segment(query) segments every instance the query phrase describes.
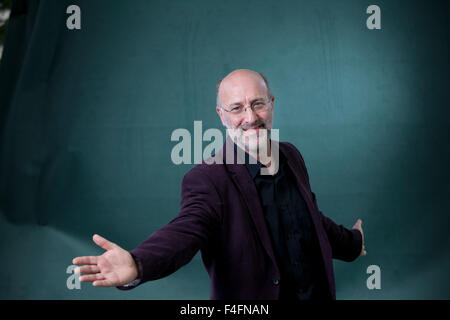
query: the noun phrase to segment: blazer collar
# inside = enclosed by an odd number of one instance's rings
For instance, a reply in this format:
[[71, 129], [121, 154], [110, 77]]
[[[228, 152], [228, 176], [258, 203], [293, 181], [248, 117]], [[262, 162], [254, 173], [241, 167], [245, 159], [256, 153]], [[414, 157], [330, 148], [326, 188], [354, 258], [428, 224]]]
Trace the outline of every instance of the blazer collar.
[[250, 174], [253, 180], [256, 176], [257, 176], [259, 171], [263, 165], [253, 157], [244, 151], [234, 143], [234, 152], [237, 153], [239, 149], [240, 153], [244, 152], [244, 159], [245, 163], [244, 163]]
[[[244, 164], [244, 159], [240, 158], [238, 163], [239, 155], [234, 147], [234, 142], [227, 137], [226, 141], [222, 150], [223, 152], [223, 160], [225, 165], [237, 188], [244, 199], [261, 241], [268, 255], [276, 267], [277, 264], [272, 246], [269, 233], [266, 225], [263, 212], [256, 187], [249, 171]], [[229, 154], [227, 160], [227, 149]]]

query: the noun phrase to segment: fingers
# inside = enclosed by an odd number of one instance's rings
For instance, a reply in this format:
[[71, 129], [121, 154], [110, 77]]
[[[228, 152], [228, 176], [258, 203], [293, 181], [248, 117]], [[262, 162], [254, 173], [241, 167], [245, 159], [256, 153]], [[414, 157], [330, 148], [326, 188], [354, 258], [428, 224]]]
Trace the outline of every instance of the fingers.
[[102, 287], [107, 287], [112, 286], [111, 282], [108, 280], [97, 280], [93, 282], [93, 286]]
[[365, 246], [363, 242], [362, 249], [360, 255], [361, 256], [366, 256], [367, 255], [367, 251], [365, 250]]
[[75, 273], [82, 274], [93, 274], [98, 273], [100, 272], [100, 268], [96, 265], [84, 265], [86, 266], [82, 266], [75, 269]]
[[100, 273], [95, 273], [97, 274], [85, 275], [79, 277], [80, 282], [93, 282], [97, 280], [103, 280], [105, 279], [103, 275]]
[[72, 263], [75, 264], [81, 264], [92, 265], [96, 265], [97, 263], [97, 258], [99, 257], [93, 256], [84, 256], [80, 257], [77, 257], [72, 260]]
[[79, 282], [93, 282], [99, 280], [104, 280], [105, 278], [100, 272], [100, 268], [96, 265], [97, 261], [97, 257], [93, 256], [86, 256], [84, 257], [78, 257], [73, 259], [73, 264], [86, 264], [82, 266], [75, 269], [75, 274], [84, 274], [79, 277]]
[[100, 236], [96, 234], [93, 237], [93, 241], [99, 246], [108, 251], [109, 250], [113, 249], [115, 246], [115, 244]]
[[364, 245], [360, 255], [362, 256], [366, 256], [367, 254], [367, 250], [366, 252]]

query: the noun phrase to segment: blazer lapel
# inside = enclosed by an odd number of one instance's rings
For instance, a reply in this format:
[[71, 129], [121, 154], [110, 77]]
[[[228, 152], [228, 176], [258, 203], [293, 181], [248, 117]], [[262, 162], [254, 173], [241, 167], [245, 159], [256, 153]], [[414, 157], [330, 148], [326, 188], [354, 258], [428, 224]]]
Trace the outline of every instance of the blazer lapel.
[[280, 143], [280, 151], [286, 156], [288, 164], [296, 179], [295, 179], [300, 192], [306, 203], [309, 211], [314, 221], [317, 230], [316, 219], [316, 215], [312, 214], [314, 212], [314, 208], [310, 192], [309, 193], [306, 184], [306, 180], [305, 175], [302, 175], [302, 169], [297, 159], [293, 157], [293, 156], [289, 150], [287, 150], [286, 146]]
[[295, 176], [298, 187], [300, 192], [306, 203], [318, 237], [319, 243], [324, 261], [325, 268], [331, 287], [335, 286], [334, 285], [332, 265], [326, 262], [331, 260], [331, 255], [330, 251], [327, 247], [328, 242], [325, 237], [326, 233], [313, 204], [312, 194], [310, 188], [307, 187], [307, 183], [309, 184], [306, 177], [306, 173], [302, 173], [303, 169], [296, 155], [291, 154], [285, 145], [280, 144], [280, 150], [287, 156], [288, 160], [288, 164]]
[[[229, 172], [235, 184], [246, 203], [260, 239], [268, 255], [276, 267], [277, 265], [270, 238], [265, 221], [263, 212], [256, 187], [245, 165], [243, 164], [238, 164], [233, 142], [227, 138], [223, 148], [223, 157], [225, 165]], [[227, 152], [229, 151], [228, 162], [226, 158]]]

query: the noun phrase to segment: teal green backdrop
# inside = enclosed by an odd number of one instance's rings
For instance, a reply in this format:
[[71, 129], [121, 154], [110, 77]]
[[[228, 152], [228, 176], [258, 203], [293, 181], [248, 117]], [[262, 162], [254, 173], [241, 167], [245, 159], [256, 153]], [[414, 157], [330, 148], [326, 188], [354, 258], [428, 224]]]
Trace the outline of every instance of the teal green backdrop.
[[[173, 275], [126, 292], [111, 288], [95, 288], [83, 282], [80, 289], [67, 289], [68, 269], [74, 256], [102, 254], [90, 238], [95, 232], [130, 250], [178, 214], [182, 176], [194, 165], [174, 165], [171, 160], [171, 132], [180, 127], [193, 132], [194, 121], [201, 120], [204, 128], [223, 128], [215, 111], [215, 88], [217, 81], [235, 68], [248, 68], [265, 73], [275, 96], [274, 127], [280, 129], [280, 140], [293, 142], [303, 154], [320, 210], [340, 224], [351, 228], [358, 217], [362, 219], [368, 255], [350, 263], [335, 261], [337, 299], [450, 299], [449, 213], [450, 63], [449, 1], [442, 1], [354, 0], [332, 1], [242, 1], [179, 1], [33, 0], [13, 2], [0, 69], [0, 299], [210, 299], [209, 279], [199, 255]], [[66, 8], [73, 3], [81, 8], [81, 30], [68, 30]], [[381, 30], [368, 30], [366, 8], [373, 3], [381, 8]], [[370, 264], [381, 268], [381, 289], [368, 290], [366, 283]]]

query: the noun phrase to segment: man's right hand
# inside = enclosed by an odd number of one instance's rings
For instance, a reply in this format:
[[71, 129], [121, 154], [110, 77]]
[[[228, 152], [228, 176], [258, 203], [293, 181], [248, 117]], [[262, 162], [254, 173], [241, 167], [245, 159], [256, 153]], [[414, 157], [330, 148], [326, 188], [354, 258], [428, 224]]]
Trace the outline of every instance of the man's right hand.
[[75, 269], [75, 273], [86, 274], [79, 277], [80, 282], [93, 282], [94, 286], [108, 287], [111, 286], [121, 286], [131, 282], [138, 277], [138, 269], [134, 260], [130, 253], [117, 245], [98, 235], [93, 235], [93, 241], [107, 251], [99, 256], [86, 256], [73, 258], [72, 264], [84, 264], [84, 265]]

